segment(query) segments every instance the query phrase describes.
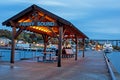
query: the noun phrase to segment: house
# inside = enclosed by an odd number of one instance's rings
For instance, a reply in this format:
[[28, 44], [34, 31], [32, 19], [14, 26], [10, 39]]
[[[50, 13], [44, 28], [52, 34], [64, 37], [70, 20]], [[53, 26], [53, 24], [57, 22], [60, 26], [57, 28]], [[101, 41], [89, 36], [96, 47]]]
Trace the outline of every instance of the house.
[[0, 46], [5, 46], [10, 45], [8, 44], [12, 41], [10, 39], [3, 37], [1, 37], [0, 40]]

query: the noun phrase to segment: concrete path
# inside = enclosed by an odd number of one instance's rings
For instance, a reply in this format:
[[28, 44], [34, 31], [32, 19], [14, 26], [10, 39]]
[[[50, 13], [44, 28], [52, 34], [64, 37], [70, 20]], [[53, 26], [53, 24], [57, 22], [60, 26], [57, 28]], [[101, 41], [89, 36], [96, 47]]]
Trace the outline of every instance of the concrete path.
[[62, 59], [62, 67], [57, 67], [56, 68], [57, 64], [56, 62], [52, 63], [46, 63], [38, 62], [35, 60], [31, 60], [19, 61], [15, 63], [13, 68], [11, 68], [9, 63], [4, 62], [0, 62], [0, 80], [111, 80], [110, 77], [102, 52], [92, 51], [86, 51], [85, 54], [85, 58], [79, 57], [77, 61], [74, 60], [74, 58], [69, 59]]

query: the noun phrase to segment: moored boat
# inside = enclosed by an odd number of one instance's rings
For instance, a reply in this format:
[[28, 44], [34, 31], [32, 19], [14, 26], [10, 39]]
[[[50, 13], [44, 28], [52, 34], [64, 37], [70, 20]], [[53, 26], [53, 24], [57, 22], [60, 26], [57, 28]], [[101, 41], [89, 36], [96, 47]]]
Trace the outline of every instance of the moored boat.
[[106, 53], [111, 53], [113, 50], [112, 44], [110, 43], [105, 43], [103, 46], [103, 51]]

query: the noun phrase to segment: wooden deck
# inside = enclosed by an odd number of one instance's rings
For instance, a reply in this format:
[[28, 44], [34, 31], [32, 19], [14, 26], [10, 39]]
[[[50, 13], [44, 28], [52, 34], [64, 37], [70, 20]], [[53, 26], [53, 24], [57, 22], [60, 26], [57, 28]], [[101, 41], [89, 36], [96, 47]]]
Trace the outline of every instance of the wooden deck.
[[4, 62], [0, 62], [0, 80], [111, 80], [110, 75], [108, 72], [108, 70], [102, 52], [92, 51], [86, 51], [85, 54], [85, 58], [83, 58], [80, 56], [77, 61], [73, 60], [75, 59], [73, 58], [62, 59], [62, 67], [57, 67], [56, 64], [57, 64], [56, 62], [52, 63], [48, 63], [38, 62], [35, 60], [26, 60], [20, 61], [15, 63], [13, 68], [11, 68], [9, 63]]

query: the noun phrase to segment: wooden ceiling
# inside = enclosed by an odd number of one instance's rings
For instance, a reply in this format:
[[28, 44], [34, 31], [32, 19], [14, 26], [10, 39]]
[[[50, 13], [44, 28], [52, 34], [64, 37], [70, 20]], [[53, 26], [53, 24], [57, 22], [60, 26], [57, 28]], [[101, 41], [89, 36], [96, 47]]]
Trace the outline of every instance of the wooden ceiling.
[[[58, 35], [59, 33], [59, 27], [61, 26], [63, 27], [63, 31], [64, 37], [68, 38], [75, 37], [76, 34], [78, 38], [89, 38], [86, 35], [76, 28], [73, 24], [66, 20], [52, 13], [41, 8], [36, 5], [33, 5], [29, 7], [16, 15], [11, 18], [7, 20], [2, 23], [4, 25], [13, 27], [14, 25], [17, 28], [26, 30], [32, 32], [40, 34], [44, 34], [48, 35], [52, 37], [54, 37], [54, 35]], [[22, 22], [53, 22], [56, 24], [53, 26], [40, 26], [36, 25], [32, 26], [21, 26], [18, 24]]]

